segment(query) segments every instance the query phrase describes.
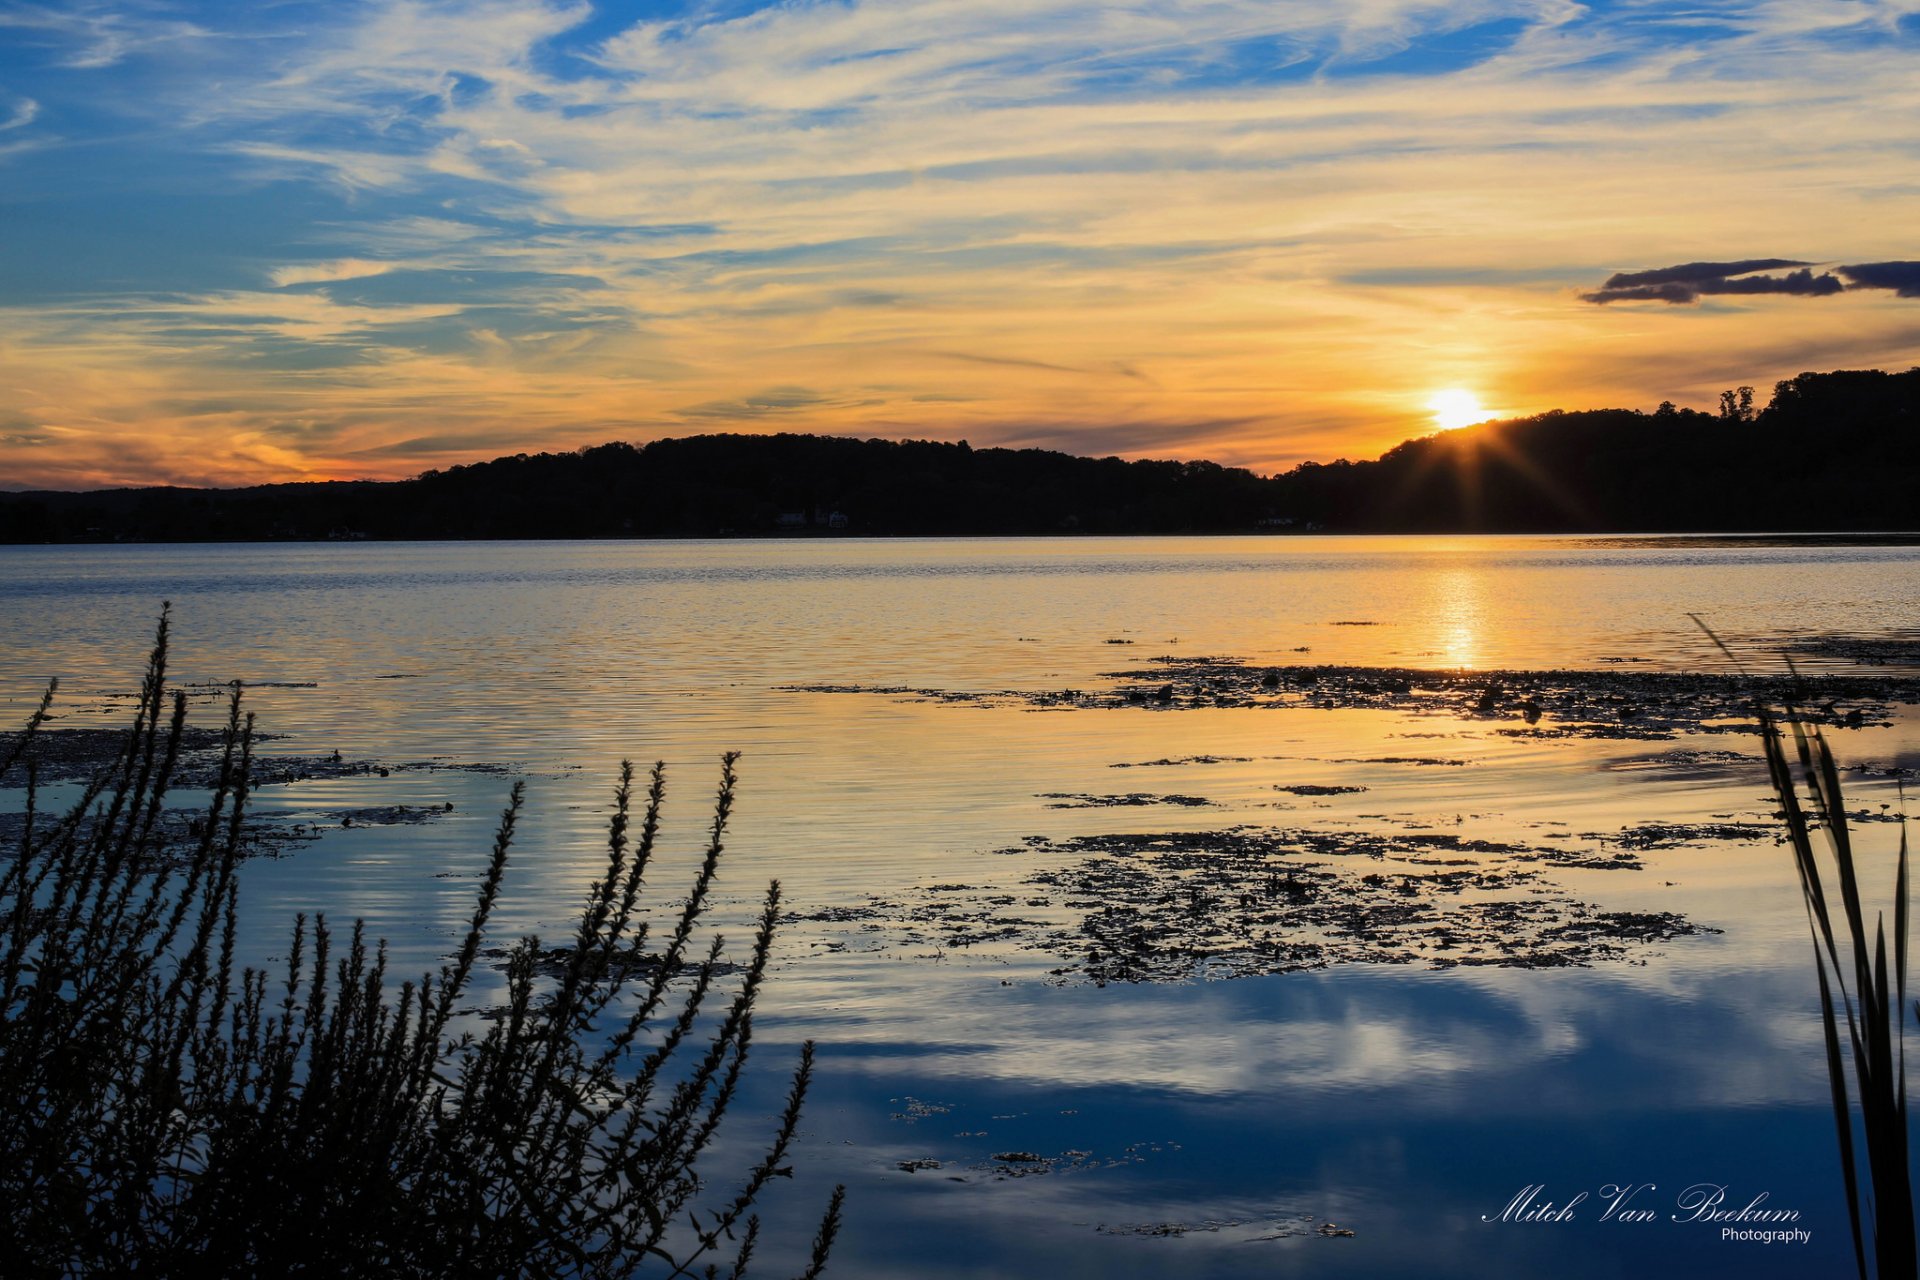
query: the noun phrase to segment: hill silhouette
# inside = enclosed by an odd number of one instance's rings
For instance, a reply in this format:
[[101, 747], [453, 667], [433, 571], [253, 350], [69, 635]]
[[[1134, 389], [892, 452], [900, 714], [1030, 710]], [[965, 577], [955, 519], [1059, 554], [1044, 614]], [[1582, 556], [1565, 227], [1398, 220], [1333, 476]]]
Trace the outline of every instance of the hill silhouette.
[[1307, 463], [1272, 478], [1203, 461], [1133, 461], [943, 443], [794, 435], [712, 435], [494, 459], [392, 482], [293, 483], [234, 489], [148, 488], [0, 493], [0, 540], [12, 542], [261, 540], [354, 537], [409, 539], [752, 536], [782, 534], [963, 535], [1279, 532], [1544, 532], [1908, 530], [1920, 520], [1920, 367], [1897, 375], [1873, 370], [1806, 374], [1777, 384], [1769, 404], [1756, 411], [1748, 388], [1726, 392], [1718, 415], [1677, 409], [1561, 411], [1486, 424], [1406, 442], [1374, 460]]

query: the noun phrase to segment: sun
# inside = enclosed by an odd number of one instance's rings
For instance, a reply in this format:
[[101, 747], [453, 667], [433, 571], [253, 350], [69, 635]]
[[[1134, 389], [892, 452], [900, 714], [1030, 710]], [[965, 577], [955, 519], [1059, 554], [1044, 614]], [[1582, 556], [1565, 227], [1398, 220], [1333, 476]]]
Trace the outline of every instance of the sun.
[[1450, 430], [1479, 423], [1493, 416], [1482, 404], [1474, 393], [1460, 389], [1447, 389], [1435, 393], [1427, 404], [1440, 430]]

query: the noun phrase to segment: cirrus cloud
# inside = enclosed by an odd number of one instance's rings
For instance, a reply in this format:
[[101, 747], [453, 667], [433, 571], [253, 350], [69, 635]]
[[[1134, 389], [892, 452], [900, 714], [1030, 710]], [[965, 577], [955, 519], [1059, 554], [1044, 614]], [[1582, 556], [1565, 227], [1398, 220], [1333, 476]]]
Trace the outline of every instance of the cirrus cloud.
[[[102, 481], [194, 474], [397, 475], [510, 435], [527, 449], [718, 427], [1055, 442], [1093, 452], [1154, 450], [1278, 469], [1300, 459], [1369, 454], [1425, 429], [1433, 389], [1464, 385], [1517, 412], [1592, 404], [1710, 403], [1716, 387], [1799, 372], [1812, 342], [1856, 365], [1909, 358], [1911, 325], [1886, 300], [1920, 288], [1899, 237], [1920, 211], [1911, 165], [1916, 34], [1911, 0], [1809, 5], [1721, 0], [1702, 10], [1548, 0], [1132, 0], [1121, 6], [1066, 0], [657, 0], [358, 0], [350, 5], [38, 0], [0, 17], [0, 100], [37, 103], [33, 119], [1, 139], [0, 385], [64, 436], [32, 455], [0, 445], [0, 484], [89, 472]], [[1766, 307], [1592, 307], [1603, 303], [1818, 296], [1830, 331], [1783, 334]], [[1720, 253], [1712, 245], [1813, 245], [1843, 231], [1858, 267]], [[1608, 264], [1727, 258], [1607, 276]]]

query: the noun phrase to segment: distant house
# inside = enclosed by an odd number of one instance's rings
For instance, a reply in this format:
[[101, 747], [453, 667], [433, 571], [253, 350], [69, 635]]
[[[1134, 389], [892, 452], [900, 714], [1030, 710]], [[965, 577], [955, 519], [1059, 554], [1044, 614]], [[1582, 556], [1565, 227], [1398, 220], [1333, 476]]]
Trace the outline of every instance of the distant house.
[[809, 528], [828, 529], [845, 529], [849, 527], [849, 519], [843, 513], [816, 506], [809, 511], [782, 512], [775, 517], [775, 529], [782, 531], [797, 531]]

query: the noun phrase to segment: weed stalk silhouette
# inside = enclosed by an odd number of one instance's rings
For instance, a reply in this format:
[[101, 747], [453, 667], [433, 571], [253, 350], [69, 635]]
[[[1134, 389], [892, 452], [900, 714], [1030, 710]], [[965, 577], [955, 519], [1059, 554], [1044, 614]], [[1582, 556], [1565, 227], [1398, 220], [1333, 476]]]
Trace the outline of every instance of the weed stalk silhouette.
[[[237, 687], [229, 700], [218, 772], [203, 814], [184, 842], [166, 815], [181, 770], [186, 698], [166, 690], [168, 623], [163, 611], [132, 727], [116, 760], [56, 816], [42, 815], [37, 750], [57, 684], [0, 756], [0, 784], [25, 787], [26, 809], [17, 846], [0, 860], [0, 1220], [7, 1232], [9, 1276], [744, 1276], [760, 1236], [754, 1203], [786, 1165], [813, 1070], [813, 1044], [804, 1045], [781, 1113], [760, 1154], [720, 1198], [697, 1166], [740, 1089], [780, 902], [779, 882], [770, 885], [745, 966], [724, 965], [721, 938], [697, 945], [736, 792], [735, 755], [725, 756], [703, 862], [684, 905], [657, 941], [640, 915], [644, 878], [656, 848], [666, 784], [663, 765], [650, 770], [635, 815], [635, 769], [621, 765], [604, 860], [557, 972], [530, 937], [507, 953], [504, 1002], [480, 1020], [461, 1008], [501, 891], [524, 800], [513, 786], [464, 939], [438, 971], [392, 984], [385, 942], [370, 942], [360, 921], [341, 940], [324, 917], [296, 919], [283, 973], [238, 964], [238, 883], [254, 736]], [[819, 1276], [840, 1226], [843, 1188], [833, 1190], [803, 1275]]]
[[[1876, 914], [1869, 934], [1856, 859], [1836, 765], [1825, 735], [1789, 715], [1784, 725], [1763, 709], [1761, 727], [1770, 777], [1785, 820], [1813, 939], [1821, 1001], [1823, 1037], [1858, 1275], [1911, 1280], [1916, 1274], [1915, 1216], [1910, 1174], [1904, 1059], [1909, 910], [1908, 842], [1903, 821], [1897, 857], [1891, 939], [1884, 911]], [[1831, 862], [1829, 882], [1816, 855], [1816, 830]]]

